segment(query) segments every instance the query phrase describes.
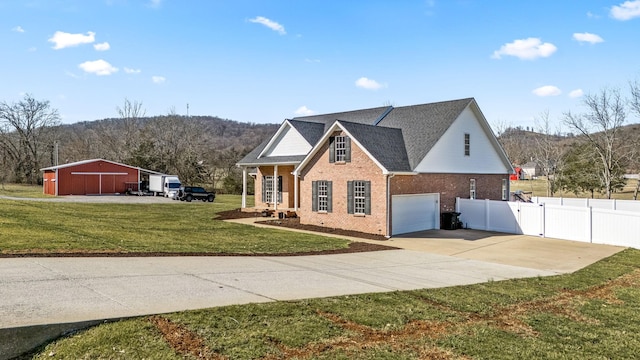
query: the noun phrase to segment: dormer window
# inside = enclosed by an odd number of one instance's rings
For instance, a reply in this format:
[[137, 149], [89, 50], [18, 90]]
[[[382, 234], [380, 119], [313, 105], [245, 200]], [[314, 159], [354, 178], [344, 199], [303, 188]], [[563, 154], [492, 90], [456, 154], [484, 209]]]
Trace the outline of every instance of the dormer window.
[[330, 159], [330, 163], [342, 163], [351, 161], [351, 153], [350, 138], [346, 136], [335, 136], [330, 138], [330, 153], [329, 155]]

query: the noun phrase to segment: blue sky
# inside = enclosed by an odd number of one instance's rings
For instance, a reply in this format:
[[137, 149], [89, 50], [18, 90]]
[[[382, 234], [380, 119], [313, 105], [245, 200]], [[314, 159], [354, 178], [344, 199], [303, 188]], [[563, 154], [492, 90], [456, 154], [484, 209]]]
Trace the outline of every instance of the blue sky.
[[582, 112], [581, 95], [613, 87], [627, 88], [628, 81], [640, 78], [640, 0], [625, 1], [565, 0], [514, 1], [480, 0], [355, 0], [343, 1], [277, 0], [0, 0], [0, 101], [15, 102], [28, 93], [58, 109], [64, 123], [115, 117], [125, 98], [142, 103], [147, 115], [164, 115], [171, 111], [194, 115], [212, 115], [243, 122], [274, 123], [300, 115], [336, 112], [389, 105], [403, 106], [475, 96], [489, 123], [533, 126], [535, 117], [548, 110], [551, 121], [558, 121], [565, 111]]

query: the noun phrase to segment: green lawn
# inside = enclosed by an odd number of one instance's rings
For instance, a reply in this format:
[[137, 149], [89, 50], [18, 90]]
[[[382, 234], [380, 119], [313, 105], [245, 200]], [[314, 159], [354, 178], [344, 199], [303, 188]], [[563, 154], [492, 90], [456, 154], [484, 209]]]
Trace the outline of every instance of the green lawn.
[[[539, 179], [533, 180], [524, 180], [510, 181], [510, 190], [513, 191], [520, 190], [526, 192], [533, 192], [532, 196], [547, 197], [547, 181], [543, 178]], [[637, 182], [638, 180], [628, 179], [623, 189], [612, 194], [612, 198], [624, 200], [632, 200]], [[576, 198], [576, 197], [583, 198], [591, 198], [591, 193], [581, 193], [577, 195], [571, 192], [561, 191], [557, 191], [554, 195], [554, 197]], [[593, 197], [601, 199], [606, 198], [605, 194], [596, 192]]]
[[138, 358], [161, 359], [196, 359], [198, 354], [208, 359], [547, 359], [636, 359], [640, 346], [640, 250], [626, 250], [573, 274], [551, 277], [511, 280], [448, 288], [360, 295], [298, 301], [232, 306], [133, 319], [101, 325], [50, 344], [38, 352], [36, 359], [64, 358], [75, 359], [125, 359]]
[[346, 240], [274, 229], [265, 229], [215, 220], [216, 212], [239, 208], [240, 196], [219, 195], [214, 203], [190, 203], [174, 202], [163, 204], [112, 204], [49, 202], [0, 199], [0, 254], [79, 252], [111, 252], [124, 253], [139, 252], [220, 253], [265, 254], [316, 251], [329, 249], [346, 248], [350, 242]]

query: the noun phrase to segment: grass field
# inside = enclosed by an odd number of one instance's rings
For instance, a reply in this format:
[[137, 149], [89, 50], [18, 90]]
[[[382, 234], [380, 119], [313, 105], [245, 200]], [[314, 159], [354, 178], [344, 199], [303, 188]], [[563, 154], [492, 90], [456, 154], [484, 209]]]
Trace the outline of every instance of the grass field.
[[298, 301], [232, 306], [138, 318], [101, 325], [50, 344], [38, 352], [36, 359], [66, 358], [73, 359], [182, 359], [186, 358], [223, 359], [560, 359], [636, 359], [640, 346], [640, 250], [626, 250], [573, 274], [551, 277], [512, 280], [457, 287], [339, 297]]
[[[520, 190], [526, 192], [533, 192], [532, 196], [547, 197], [547, 181], [544, 179], [537, 179], [535, 180], [524, 180], [510, 181], [510, 190], [513, 191]], [[633, 179], [629, 179], [622, 190], [612, 194], [612, 198], [624, 200], [632, 200], [636, 186], [638, 180]], [[554, 194], [554, 197], [578, 198], [591, 198], [591, 193], [582, 193], [577, 195], [571, 192], [559, 191]], [[606, 198], [606, 194], [596, 192], [593, 198]]]
[[[212, 203], [123, 204], [48, 202], [0, 199], [0, 254], [49, 253], [111, 253], [152, 252], [266, 254], [317, 251], [349, 247], [347, 240], [273, 229], [259, 229], [254, 227], [214, 220], [216, 212], [239, 208], [240, 196], [221, 195]], [[37, 191], [32, 187], [13, 187], [0, 194], [21, 197], [34, 196]]]

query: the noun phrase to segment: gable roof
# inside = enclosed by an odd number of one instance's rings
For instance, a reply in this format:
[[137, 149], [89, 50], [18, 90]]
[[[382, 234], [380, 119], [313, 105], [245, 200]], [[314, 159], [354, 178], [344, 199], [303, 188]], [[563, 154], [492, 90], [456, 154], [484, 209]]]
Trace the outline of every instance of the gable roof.
[[[265, 141], [241, 160], [238, 165], [248, 166], [263, 164], [288, 163], [298, 163], [303, 167], [304, 159], [310, 157], [327, 138], [327, 134], [338, 126], [356, 140], [358, 144], [385, 172], [411, 172], [416, 168], [443, 135], [469, 106], [473, 112], [508, 170], [512, 167], [510, 163], [473, 98], [462, 99], [394, 108], [390, 106], [336, 113], [299, 117], [284, 121], [297, 130], [312, 147], [311, 151], [304, 157], [259, 157], [270, 140]], [[270, 139], [276, 138], [277, 134]]]
[[354, 123], [342, 121], [337, 121], [349, 135], [353, 139], [358, 143], [360, 147], [366, 149], [372, 157], [378, 161], [382, 165], [383, 169], [389, 172], [410, 172], [412, 169], [409, 163], [402, 130], [400, 129]]
[[70, 167], [82, 165], [96, 162], [100, 162], [100, 161], [109, 163], [134, 169], [140, 169], [137, 167], [120, 163], [108, 160], [102, 159], [86, 159], [88, 160], [83, 160], [75, 162], [63, 164], [55, 166], [48, 167], [40, 169], [40, 171], [60, 169]]
[[402, 129], [405, 140], [407, 155], [411, 168], [414, 169], [462, 112], [470, 103], [474, 101], [472, 97], [464, 99], [419, 105], [394, 108], [378, 125], [382, 126]]

